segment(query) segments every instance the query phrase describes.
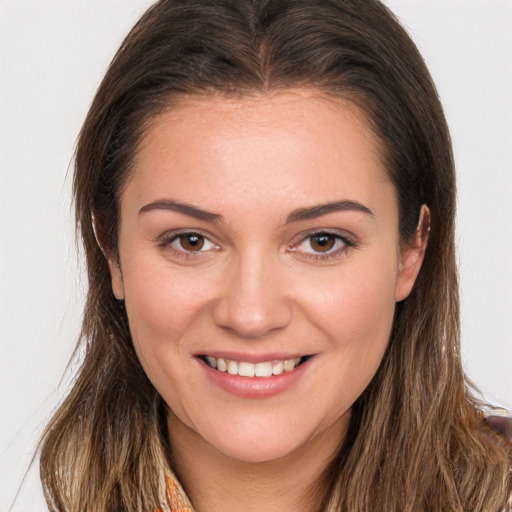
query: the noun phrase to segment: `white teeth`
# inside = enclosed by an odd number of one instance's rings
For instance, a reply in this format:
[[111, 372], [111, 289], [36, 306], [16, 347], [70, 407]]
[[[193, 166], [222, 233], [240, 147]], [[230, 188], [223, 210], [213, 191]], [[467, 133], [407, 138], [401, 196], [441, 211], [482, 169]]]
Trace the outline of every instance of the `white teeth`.
[[244, 377], [259, 377], [263, 378], [267, 377], [280, 375], [284, 372], [291, 372], [300, 363], [301, 358], [282, 360], [278, 360], [255, 363], [241, 361], [229, 360], [222, 358], [217, 358], [210, 356], [205, 356], [205, 359], [209, 366], [216, 369], [221, 372], [226, 372], [231, 375], [238, 375]]
[[206, 357], [206, 358], [210, 366], [214, 367], [212, 368], [217, 368], [217, 362], [216, 358], [209, 356]]
[[284, 371], [288, 372], [293, 370], [294, 369], [296, 360], [294, 359], [284, 360]]
[[258, 377], [268, 377], [272, 375], [272, 363], [270, 362], [260, 362], [255, 365], [255, 375]]
[[232, 375], [237, 375], [238, 373], [238, 364], [234, 361], [229, 360], [228, 365], [227, 372]]
[[272, 364], [272, 371], [273, 375], [279, 375], [283, 373], [284, 369], [284, 365], [282, 361], [279, 361]]
[[254, 377], [255, 373], [255, 365], [251, 363], [245, 362], [239, 362], [238, 365], [238, 375], [245, 377]]

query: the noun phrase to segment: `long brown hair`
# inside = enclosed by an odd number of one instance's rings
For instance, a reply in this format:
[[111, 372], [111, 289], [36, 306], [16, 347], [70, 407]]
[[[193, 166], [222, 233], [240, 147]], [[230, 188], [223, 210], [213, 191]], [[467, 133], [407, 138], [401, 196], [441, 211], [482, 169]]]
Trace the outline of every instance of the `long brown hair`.
[[454, 241], [455, 175], [449, 132], [433, 82], [415, 45], [387, 8], [376, 0], [161, 0], [148, 10], [123, 42], [99, 88], [82, 129], [77, 145], [74, 184], [77, 226], [84, 246], [89, 282], [81, 339], [86, 354], [72, 389], [47, 428], [42, 443], [41, 474], [47, 500], [53, 511], [149, 511], [161, 505], [162, 475], [172, 467], [165, 424], [166, 406], [142, 370], [134, 350], [123, 305], [113, 297], [105, 252], [116, 257], [119, 216], [118, 204], [139, 141], [149, 120], [187, 95], [243, 96], [305, 86], [337, 98], [349, 99], [362, 109], [384, 148], [386, 168], [398, 194], [401, 238], [409, 241], [415, 232], [422, 203], [430, 206], [431, 231], [423, 265], [411, 295], [396, 307], [393, 331], [379, 371], [353, 407], [352, 423], [346, 443], [325, 474], [328, 490], [321, 510], [364, 511], [505, 511], [512, 492], [512, 449], [483, 422], [483, 415], [465, 383], [459, 352], [459, 303]]

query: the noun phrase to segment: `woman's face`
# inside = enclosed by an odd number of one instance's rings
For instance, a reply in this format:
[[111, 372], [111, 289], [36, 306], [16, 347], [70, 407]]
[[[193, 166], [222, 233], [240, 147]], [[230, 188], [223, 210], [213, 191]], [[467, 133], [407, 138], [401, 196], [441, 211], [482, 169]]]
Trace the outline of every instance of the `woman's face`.
[[133, 170], [120, 200], [119, 266], [113, 258], [110, 263], [114, 294], [125, 301], [134, 346], [147, 375], [171, 409], [174, 423], [191, 430], [215, 449], [239, 460], [255, 462], [274, 460], [301, 449], [323, 434], [340, 440], [349, 420], [351, 406], [375, 375], [389, 339], [395, 304], [409, 293], [421, 261], [421, 249], [401, 247], [398, 228], [398, 207], [395, 191], [383, 167], [377, 142], [360, 111], [353, 104], [334, 102], [312, 92], [296, 90], [263, 97], [237, 99], [194, 98], [153, 119], [137, 151]]

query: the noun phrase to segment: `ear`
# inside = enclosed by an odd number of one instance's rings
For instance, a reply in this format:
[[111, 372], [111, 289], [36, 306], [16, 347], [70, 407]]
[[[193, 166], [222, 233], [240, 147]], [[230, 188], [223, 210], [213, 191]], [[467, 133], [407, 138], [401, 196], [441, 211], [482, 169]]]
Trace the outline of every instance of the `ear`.
[[117, 300], [121, 301], [124, 300], [125, 295], [124, 292], [124, 288], [121, 270], [118, 258], [112, 256], [107, 258], [108, 264], [110, 272], [112, 288], [113, 293]]
[[395, 292], [395, 300], [399, 302], [405, 299], [410, 293], [420, 270], [424, 257], [430, 230], [430, 210], [424, 203], [421, 208], [418, 224], [413, 240], [409, 243], [405, 244], [401, 247]]
[[122, 276], [119, 259], [112, 251], [111, 249], [107, 250], [104, 243], [104, 237], [100, 236], [101, 230], [93, 213], [92, 216], [92, 225], [96, 241], [100, 249], [107, 261], [111, 279], [111, 284], [113, 293], [117, 300], [124, 300], [124, 289]]

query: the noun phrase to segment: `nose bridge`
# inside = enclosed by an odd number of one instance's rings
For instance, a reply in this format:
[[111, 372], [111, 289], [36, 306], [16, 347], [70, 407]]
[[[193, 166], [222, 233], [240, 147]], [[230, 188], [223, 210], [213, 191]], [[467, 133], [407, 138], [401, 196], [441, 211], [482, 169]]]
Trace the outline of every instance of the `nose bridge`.
[[280, 268], [278, 259], [270, 257], [263, 249], [253, 249], [241, 252], [235, 260], [231, 262], [230, 267], [220, 300], [215, 309], [214, 317], [218, 325], [236, 332], [240, 336], [246, 338], [254, 338], [261, 337], [272, 331], [286, 326], [291, 319], [291, 306], [287, 300], [280, 276]]

